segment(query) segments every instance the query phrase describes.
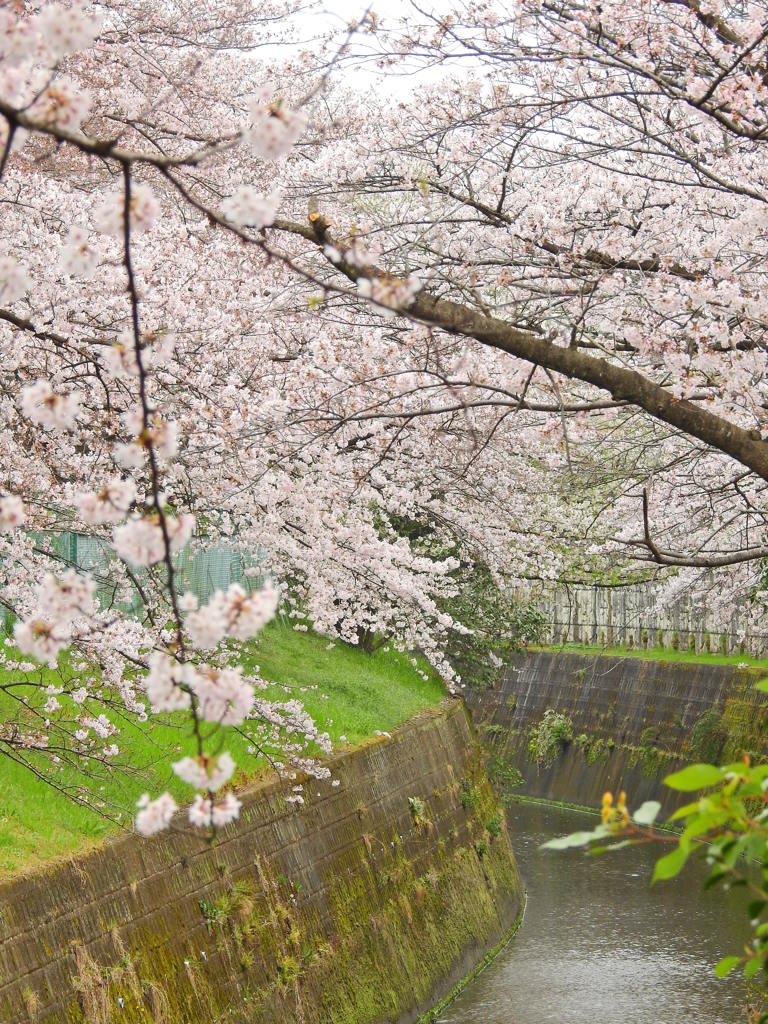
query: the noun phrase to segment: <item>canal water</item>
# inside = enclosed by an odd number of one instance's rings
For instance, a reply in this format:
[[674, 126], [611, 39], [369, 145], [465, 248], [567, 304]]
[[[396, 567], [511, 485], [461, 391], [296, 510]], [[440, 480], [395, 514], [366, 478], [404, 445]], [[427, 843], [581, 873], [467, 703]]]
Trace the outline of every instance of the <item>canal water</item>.
[[528, 897], [524, 920], [514, 939], [491, 965], [439, 1016], [441, 1024], [662, 1024], [743, 1024], [746, 1020], [743, 980], [735, 975], [720, 981], [711, 971], [720, 956], [740, 952], [750, 931], [742, 890], [702, 892], [707, 866], [698, 863], [674, 881], [649, 885], [654, 862], [665, 850], [656, 845], [630, 848], [597, 857], [587, 857], [583, 851], [539, 851], [540, 844], [553, 837], [593, 826], [597, 818], [557, 807], [520, 803], [508, 808], [511, 833]]

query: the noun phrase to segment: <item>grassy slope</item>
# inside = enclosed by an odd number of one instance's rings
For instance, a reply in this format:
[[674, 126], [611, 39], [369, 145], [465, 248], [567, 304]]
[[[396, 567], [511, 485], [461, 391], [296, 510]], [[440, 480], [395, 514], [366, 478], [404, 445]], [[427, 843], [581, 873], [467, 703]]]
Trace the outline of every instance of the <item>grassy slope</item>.
[[[380, 730], [388, 731], [420, 709], [438, 703], [444, 695], [443, 684], [432, 674], [424, 681], [405, 654], [380, 651], [370, 657], [356, 649], [337, 644], [329, 650], [327, 638], [297, 632], [275, 623], [262, 632], [246, 670], [258, 663], [262, 677], [280, 683], [270, 691], [278, 699], [299, 698], [320, 727], [327, 730], [336, 744], [342, 735], [352, 745]], [[0, 877], [93, 845], [119, 827], [87, 807], [77, 805], [25, 769], [0, 756]], [[168, 765], [183, 753], [194, 753], [187, 723], [180, 716], [156, 716], [140, 730], [126, 720], [116, 741], [139, 768], [134, 776], [115, 772], [96, 790], [95, 797], [109, 803], [128, 825], [137, 797], [146, 790], [154, 795], [168, 788], [180, 803], [190, 798], [191, 791], [174, 777]], [[264, 764], [246, 752], [246, 740], [232, 733], [225, 744], [245, 772], [240, 781], [264, 771]], [[84, 782], [70, 768], [59, 772], [58, 781], [72, 786]]]
[[755, 658], [747, 654], [725, 655], [702, 652], [696, 653], [659, 647], [644, 649], [621, 647], [602, 647], [598, 645], [570, 644], [530, 648], [536, 650], [561, 651], [573, 653], [590, 654], [613, 657], [630, 657], [670, 662], [721, 665], [748, 665], [768, 672], [768, 660]]

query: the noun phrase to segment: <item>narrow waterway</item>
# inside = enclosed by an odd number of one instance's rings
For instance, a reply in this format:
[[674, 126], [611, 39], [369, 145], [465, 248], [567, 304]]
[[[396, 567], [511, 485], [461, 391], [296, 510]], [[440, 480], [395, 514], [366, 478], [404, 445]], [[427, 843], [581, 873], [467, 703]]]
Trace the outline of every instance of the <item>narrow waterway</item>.
[[701, 891], [706, 866], [698, 864], [675, 881], [649, 886], [653, 863], [662, 851], [657, 847], [636, 847], [592, 859], [581, 851], [541, 852], [538, 847], [549, 838], [591, 826], [595, 819], [571, 810], [525, 803], [510, 806], [508, 815], [522, 875], [529, 893], [523, 925], [512, 942], [439, 1018], [442, 1024], [736, 1024], [745, 1022], [743, 982], [736, 976], [720, 981], [711, 971], [719, 957], [741, 950], [749, 929], [741, 892]]

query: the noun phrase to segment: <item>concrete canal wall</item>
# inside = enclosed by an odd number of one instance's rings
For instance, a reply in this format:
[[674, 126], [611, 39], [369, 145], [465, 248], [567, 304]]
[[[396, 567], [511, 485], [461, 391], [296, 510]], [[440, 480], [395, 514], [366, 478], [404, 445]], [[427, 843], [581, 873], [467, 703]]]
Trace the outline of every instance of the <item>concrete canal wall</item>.
[[338, 784], [305, 782], [303, 809], [284, 802], [292, 783], [270, 782], [245, 791], [241, 819], [210, 843], [187, 830], [180, 815], [173, 831], [144, 841], [129, 835], [73, 861], [0, 885], [0, 1022], [54, 1024], [213, 1024], [220, 1021], [334, 1024], [414, 1020], [443, 996], [507, 933], [520, 911], [521, 891], [513, 852], [463, 706], [451, 700], [436, 711], [422, 714], [392, 735], [336, 758], [330, 765]]
[[[470, 692], [468, 701], [482, 738], [491, 749], [491, 772], [503, 782], [518, 782], [516, 789], [523, 794], [598, 807], [604, 791], [626, 789], [632, 807], [647, 799], [659, 799], [668, 811], [679, 803], [675, 794], [661, 784], [664, 776], [684, 764], [699, 761], [726, 762], [748, 753], [756, 757], [768, 753], [768, 698], [753, 688], [762, 673], [756, 668], [542, 651], [517, 654], [493, 689]], [[537, 760], [535, 734], [549, 709], [569, 719], [573, 738], [559, 747], [553, 756]]]

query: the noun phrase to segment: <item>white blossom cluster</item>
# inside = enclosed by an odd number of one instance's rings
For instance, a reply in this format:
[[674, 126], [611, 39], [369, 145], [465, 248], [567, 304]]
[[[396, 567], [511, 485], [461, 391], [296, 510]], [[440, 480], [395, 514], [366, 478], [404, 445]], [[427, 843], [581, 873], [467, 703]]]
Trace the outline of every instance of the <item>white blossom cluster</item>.
[[151, 566], [163, 560], [166, 555], [166, 547], [165, 534], [168, 538], [168, 548], [171, 553], [181, 550], [187, 543], [192, 535], [195, 523], [194, 516], [184, 512], [179, 518], [164, 514], [165, 536], [159, 515], [147, 516], [134, 515], [121, 525], [115, 528], [113, 535], [114, 548], [119, 557], [136, 566]]
[[236, 767], [234, 761], [228, 752], [224, 752], [216, 759], [186, 757], [172, 765], [175, 774], [183, 781], [196, 788], [215, 792], [228, 782], [232, 776]]
[[227, 219], [238, 227], [251, 227], [259, 229], [269, 226], [274, 223], [279, 201], [279, 196], [275, 193], [268, 196], [264, 196], [251, 186], [243, 186], [222, 203], [222, 211]]
[[[131, 231], [140, 233], [150, 230], [160, 214], [160, 206], [151, 188], [145, 184], [137, 183], [132, 186], [129, 206]], [[93, 210], [93, 222], [98, 231], [107, 235], [121, 237], [124, 230], [125, 216], [125, 200], [123, 191], [116, 191], [107, 195]]]
[[126, 516], [137, 495], [135, 482], [130, 479], [116, 478], [104, 484], [97, 492], [83, 492], [75, 496], [75, 505], [83, 522], [92, 525], [120, 523]]
[[73, 624], [80, 619], [90, 619], [96, 611], [94, 598], [95, 586], [93, 579], [74, 570], [69, 570], [60, 576], [47, 573], [37, 588], [34, 614], [30, 618], [18, 620], [14, 626], [14, 639], [19, 650], [55, 667], [57, 656], [71, 642]]
[[223, 827], [238, 818], [241, 807], [241, 802], [232, 792], [228, 792], [220, 801], [215, 802], [209, 797], [205, 797], [198, 793], [189, 809], [188, 814], [190, 823], [198, 827], [211, 827], [218, 828]]
[[274, 617], [279, 601], [279, 590], [268, 580], [260, 590], [248, 593], [238, 584], [233, 584], [225, 591], [216, 591], [207, 605], [188, 614], [185, 621], [187, 630], [194, 645], [201, 649], [212, 649], [227, 635], [243, 641], [252, 638]]
[[292, 110], [282, 102], [273, 100], [271, 90], [267, 89], [252, 99], [249, 104], [249, 110], [251, 121], [250, 127], [244, 132], [244, 139], [257, 154], [267, 160], [274, 160], [288, 153], [301, 136], [306, 126], [306, 117], [301, 110]]
[[34, 423], [51, 430], [73, 430], [79, 413], [80, 397], [77, 393], [62, 394], [56, 393], [48, 381], [41, 379], [26, 387], [22, 393], [21, 406], [23, 414]]
[[24, 296], [30, 287], [30, 281], [26, 270], [12, 257], [4, 254], [0, 259], [0, 298], [5, 303], [12, 304]]
[[100, 257], [99, 251], [91, 244], [87, 230], [77, 225], [72, 225], [69, 229], [66, 239], [61, 249], [60, 264], [64, 273], [87, 280], [91, 279], [97, 268]]
[[91, 98], [87, 89], [68, 77], [57, 76], [51, 80], [51, 72], [63, 58], [91, 47], [97, 38], [101, 23], [93, 10], [82, 4], [49, 3], [42, 6], [38, 12], [26, 17], [19, 17], [17, 5], [6, 5], [0, 8], [0, 81], [6, 93], [21, 106], [28, 107], [30, 116], [41, 123], [71, 131], [78, 129], [90, 110]]
[[[193, 536], [197, 483], [185, 493], [186, 464], [179, 443], [200, 445], [196, 424], [216, 415], [219, 368], [211, 360], [212, 381], [201, 378], [192, 405], [169, 400], [163, 389], [169, 380], [178, 398], [187, 393], [187, 368], [176, 351], [177, 337], [162, 324], [184, 321], [189, 300], [183, 286], [166, 302], [168, 252], [179, 252], [179, 239], [172, 240], [174, 208], [149, 165], [123, 163], [119, 189], [108, 176], [111, 146], [143, 146], [130, 127], [103, 148], [105, 159], [78, 166], [78, 158], [93, 148], [117, 105], [132, 126], [142, 103], [140, 81], [104, 84], [97, 56], [72, 57], [99, 44], [100, 19], [85, 3], [44, 3], [37, 10], [13, 4], [0, 7], [0, 97], [18, 110], [19, 123], [9, 132], [0, 126], [0, 150], [11, 174], [48, 146], [52, 172], [39, 173], [29, 162], [30, 185], [60, 189], [39, 223], [47, 239], [26, 252], [25, 264], [9, 252], [0, 255], [0, 302], [5, 306], [26, 302], [24, 314], [41, 320], [39, 355], [48, 343], [58, 347], [50, 364], [29, 351], [23, 332], [11, 372], [17, 373], [10, 408], [24, 417], [27, 466], [11, 471], [0, 499], [0, 556], [10, 564], [29, 564], [39, 583], [10, 581], [6, 595], [20, 609], [13, 636], [20, 653], [61, 670], [60, 654], [74, 641], [89, 654], [72, 662], [83, 684], [47, 688], [41, 706], [50, 728], [75, 708], [70, 742], [86, 757], [115, 732], [109, 717], [88, 709], [106, 693], [120, 697], [129, 713], [184, 711], [217, 727], [240, 726], [253, 711], [256, 684], [218, 653], [212, 666], [200, 662], [199, 653], [226, 640], [249, 641], [275, 613], [280, 594], [271, 583], [253, 594], [236, 585], [216, 594], [203, 610], [169, 592], [157, 563], [171, 563]], [[75, 512], [79, 526], [112, 547], [117, 559], [112, 565], [113, 603], [102, 612], [95, 601], [95, 578], [85, 571], [41, 572], [47, 556], [20, 527], [46, 530], [65, 508]], [[250, 101], [247, 125], [235, 127], [239, 158], [274, 160], [287, 156], [307, 124], [305, 113], [265, 89]], [[236, 818], [241, 804], [231, 792], [216, 800], [211, 795], [230, 782], [236, 766], [226, 751], [213, 760], [203, 755], [175, 762], [179, 778], [203, 792], [190, 806], [189, 821], [198, 826], [219, 827]], [[231, 225], [259, 230], [274, 223], [280, 195], [272, 182], [261, 191], [250, 185], [222, 189], [221, 214]], [[299, 756], [310, 742], [329, 750], [329, 740], [303, 712], [270, 713], [263, 716], [274, 746], [287, 731], [286, 757]], [[152, 800], [147, 793], [139, 803], [136, 830], [148, 836], [168, 826], [178, 807], [169, 793]], [[147, 575], [147, 620], [122, 613]], [[126, 271], [131, 274], [136, 316], [125, 316], [126, 290], [113, 284]], [[57, 293], [49, 305], [29, 293], [55, 280]], [[31, 749], [44, 749], [49, 739], [41, 729], [24, 736]], [[81, 314], [48, 317], [59, 302], [81, 307]], [[88, 176], [88, 188], [66, 187], [67, 174]], [[186, 242], [199, 241], [206, 225], [190, 222]], [[105, 761], [118, 755], [117, 743], [102, 744], [97, 753]], [[160, 606], [172, 609], [178, 620], [175, 635], [164, 611], [151, 621]], [[56, 167], [60, 148], [72, 162], [62, 177]], [[105, 9], [106, 32], [115, 28], [114, 12]], [[59, 459], [67, 469], [50, 477], [47, 471]], [[110, 56], [128, 45], [111, 37]], [[87, 676], [88, 657], [99, 666], [99, 675]], [[62, 354], [68, 367], [50, 370]], [[263, 410], [282, 406], [276, 399]]]
[[360, 295], [387, 309], [395, 311], [407, 308], [422, 286], [418, 275], [412, 274], [404, 279], [389, 277], [359, 277], [357, 283], [358, 291]]
[[139, 809], [135, 819], [136, 831], [141, 835], [149, 837], [168, 828], [174, 815], [179, 808], [172, 796], [166, 792], [154, 800], [151, 800], [148, 794], [144, 794], [137, 803]]
[[74, 131], [79, 128], [90, 112], [91, 98], [76, 82], [64, 76], [59, 76], [38, 95], [29, 110], [30, 116], [42, 124]]
[[0, 531], [12, 531], [23, 525], [27, 519], [22, 500], [18, 496], [9, 494], [0, 497]]
[[207, 721], [219, 725], [240, 725], [250, 715], [254, 699], [254, 687], [244, 679], [240, 667], [214, 668], [204, 665], [181, 662], [161, 652], [153, 652], [150, 661], [150, 669], [145, 680], [146, 692], [153, 711], [183, 710], [190, 706], [192, 694], [197, 698], [200, 716]]

